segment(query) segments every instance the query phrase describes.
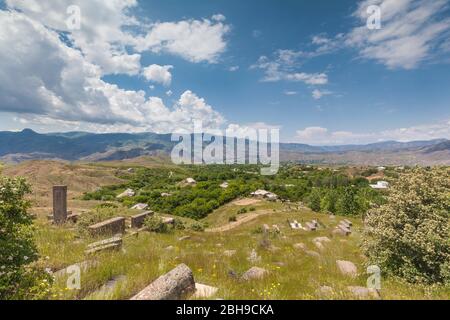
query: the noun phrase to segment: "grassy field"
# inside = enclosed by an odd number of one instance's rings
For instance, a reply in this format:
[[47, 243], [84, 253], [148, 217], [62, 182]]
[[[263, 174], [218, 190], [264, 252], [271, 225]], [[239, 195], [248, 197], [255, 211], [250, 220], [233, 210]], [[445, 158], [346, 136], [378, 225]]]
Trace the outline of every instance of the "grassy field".
[[[81, 290], [66, 290], [66, 277], [58, 278], [54, 299], [127, 299], [145, 287], [154, 279], [181, 263], [187, 264], [193, 271], [196, 282], [218, 287], [219, 290], [215, 298], [232, 299], [317, 299], [324, 298], [318, 291], [321, 285], [333, 287], [334, 294], [327, 298], [338, 299], [355, 299], [348, 291], [347, 286], [365, 286], [368, 275], [365, 272], [365, 261], [359, 249], [361, 222], [352, 218], [355, 232], [350, 237], [333, 237], [330, 232], [339, 221], [339, 217], [333, 219], [326, 215], [305, 210], [288, 212], [278, 204], [262, 202], [256, 211], [243, 214], [243, 217], [272, 208], [272, 213], [258, 215], [258, 217], [225, 232], [207, 232], [177, 231], [167, 234], [158, 234], [143, 232], [136, 236], [127, 236], [122, 251], [100, 254], [91, 261], [91, 266], [82, 272], [81, 283]], [[43, 258], [40, 262], [55, 270], [89, 259], [84, 254], [85, 246], [94, 239], [79, 238], [75, 229], [68, 226], [61, 228], [50, 226], [47, 222], [40, 220], [38, 224], [40, 230], [37, 237], [39, 248]], [[409, 285], [395, 279], [383, 279], [381, 295], [383, 299], [449, 299], [450, 293], [443, 288], [427, 288]], [[231, 273], [239, 275], [254, 266], [262, 267], [270, 272], [264, 279], [245, 282], [229, 275]], [[319, 231], [314, 232], [291, 230], [287, 223], [287, 219], [295, 219], [302, 223], [316, 218], [320, 225]], [[354, 279], [341, 275], [336, 266], [336, 260], [349, 260], [356, 264], [360, 275]], [[236, 208], [231, 205], [216, 211], [208, 219], [210, 225], [216, 225], [228, 215], [233, 214]], [[263, 235], [258, 231], [263, 224], [277, 224], [281, 230], [281, 234], [270, 234], [268, 241], [263, 241]], [[327, 236], [332, 240], [323, 251], [317, 249], [312, 240], [320, 236]], [[319, 258], [307, 255], [303, 250], [293, 248], [296, 243], [304, 243], [308, 250], [315, 251], [320, 254]], [[251, 263], [248, 258], [253, 249], [257, 251], [260, 261]], [[109, 291], [102, 290], [102, 286], [112, 280], [117, 280]], [[224, 255], [225, 250], [236, 250], [236, 255], [229, 257]], [[188, 240], [180, 241], [179, 237], [190, 236]]]
[[[20, 175], [30, 177], [35, 191], [31, 197], [34, 203], [33, 212], [38, 213], [36, 221], [36, 239], [41, 257], [39, 264], [55, 272], [76, 263], [84, 262], [89, 266], [82, 269], [80, 290], [67, 290], [66, 285], [67, 275], [57, 276], [51, 299], [128, 299], [161, 275], [169, 271], [181, 263], [188, 265], [193, 271], [196, 282], [220, 288], [212, 299], [355, 299], [348, 290], [347, 286], [365, 286], [368, 276], [366, 272], [366, 261], [359, 248], [362, 223], [360, 219], [350, 219], [354, 224], [352, 236], [347, 237], [333, 237], [332, 231], [342, 218], [298, 208], [295, 204], [238, 199], [217, 209], [200, 222], [207, 226], [206, 232], [196, 232], [189, 230], [174, 230], [167, 234], [143, 232], [133, 236], [129, 229], [121, 251], [103, 253], [94, 257], [86, 256], [84, 252], [88, 244], [97, 240], [80, 233], [76, 225], [68, 224], [61, 227], [53, 226], [45, 217], [50, 211], [50, 185], [64, 183], [69, 185], [69, 209], [90, 210], [101, 202], [79, 200], [85, 185], [90, 190], [112, 183], [122, 183], [115, 174], [133, 165], [128, 163], [119, 167], [114, 164], [65, 164], [50, 162], [32, 162], [33, 171], [24, 164], [14, 167], [6, 167], [3, 173], [12, 176]], [[442, 287], [425, 287], [407, 284], [397, 279], [382, 277], [381, 299], [450, 299], [450, 289]], [[336, 265], [336, 260], [349, 260], [357, 265], [359, 274], [355, 279], [341, 275]], [[242, 274], [254, 265], [270, 271], [266, 278], [246, 282], [239, 279]], [[290, 229], [287, 220], [294, 219], [301, 223], [317, 219], [321, 228], [314, 232]], [[263, 224], [279, 226], [281, 234], [272, 233], [267, 237], [260, 232]], [[331, 240], [322, 251], [317, 248], [312, 239], [325, 236]], [[127, 217], [136, 212], [119, 205], [115, 214]], [[332, 296], [324, 296], [318, 291], [322, 285], [333, 288]], [[317, 252], [319, 257], [308, 255], [305, 250], [297, 249], [293, 245], [303, 243], [308, 250]], [[259, 261], [249, 261], [249, 256], [254, 249]], [[229, 250], [237, 251], [231, 257], [224, 254]], [[182, 218], [186, 224], [196, 222], [187, 218]], [[190, 236], [187, 240], [179, 241], [183, 236]]]

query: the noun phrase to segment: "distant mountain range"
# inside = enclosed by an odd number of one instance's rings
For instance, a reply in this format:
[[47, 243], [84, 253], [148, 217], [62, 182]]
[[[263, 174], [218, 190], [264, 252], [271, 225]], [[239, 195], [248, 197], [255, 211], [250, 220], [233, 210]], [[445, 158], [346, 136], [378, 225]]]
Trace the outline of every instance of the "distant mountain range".
[[[0, 132], [0, 160], [4, 162], [18, 162], [37, 159], [57, 159], [71, 161], [104, 161], [129, 159], [147, 155], [168, 154], [176, 143], [171, 141], [171, 134], [141, 133], [123, 133], [101, 134], [78, 132], [39, 134], [28, 128], [20, 132]], [[305, 144], [284, 143], [280, 144], [280, 157], [282, 161], [324, 164], [397, 165], [434, 165], [439, 164], [450, 165], [450, 141], [445, 139], [405, 142], [389, 141], [364, 145], [320, 146], [313, 146]]]

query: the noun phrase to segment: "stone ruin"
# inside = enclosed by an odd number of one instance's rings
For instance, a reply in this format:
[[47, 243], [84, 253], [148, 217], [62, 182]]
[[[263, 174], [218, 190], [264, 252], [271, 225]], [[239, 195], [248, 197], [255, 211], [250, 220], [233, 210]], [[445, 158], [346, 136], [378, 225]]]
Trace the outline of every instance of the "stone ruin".
[[92, 225], [88, 227], [89, 233], [93, 236], [108, 234], [112, 235], [117, 234], [124, 234], [125, 232], [125, 218], [123, 217], [117, 217]]
[[55, 224], [60, 225], [65, 223], [67, 219], [68, 214], [67, 209], [67, 186], [53, 186], [53, 220]]
[[352, 226], [352, 222], [346, 219], [341, 221], [340, 221], [339, 225], [333, 230], [333, 234], [335, 235], [339, 235], [348, 236], [353, 232], [351, 230]]
[[192, 270], [184, 264], [181, 264], [166, 274], [158, 278], [140, 292], [131, 298], [130, 300], [179, 300], [184, 299], [196, 292], [196, 286], [193, 275]]

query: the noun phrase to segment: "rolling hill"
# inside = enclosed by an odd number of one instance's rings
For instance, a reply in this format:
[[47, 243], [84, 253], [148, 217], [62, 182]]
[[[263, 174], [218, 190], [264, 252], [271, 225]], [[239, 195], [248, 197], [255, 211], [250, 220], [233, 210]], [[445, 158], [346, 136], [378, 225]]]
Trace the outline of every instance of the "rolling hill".
[[[18, 132], [0, 132], [0, 160], [9, 163], [16, 163], [28, 160], [44, 159], [74, 161], [111, 161], [129, 159], [151, 155], [168, 154], [176, 143], [171, 141], [171, 134], [141, 133], [122, 133], [100, 134], [81, 132], [56, 133], [40, 134], [28, 129]], [[306, 163], [329, 164], [398, 165], [450, 165], [450, 141], [445, 139], [405, 142], [389, 141], [364, 145], [320, 146], [313, 146], [305, 144], [284, 143], [280, 144], [280, 157], [282, 161], [289, 161]]]

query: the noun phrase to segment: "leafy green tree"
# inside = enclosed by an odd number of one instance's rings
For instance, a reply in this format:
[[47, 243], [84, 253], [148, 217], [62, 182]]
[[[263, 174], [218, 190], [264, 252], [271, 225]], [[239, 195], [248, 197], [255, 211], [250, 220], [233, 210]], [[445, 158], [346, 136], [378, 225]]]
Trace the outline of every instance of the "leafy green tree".
[[43, 270], [38, 268], [34, 264], [38, 259], [38, 252], [33, 237], [33, 223], [32, 218], [27, 211], [30, 206], [29, 201], [25, 200], [25, 195], [31, 192], [30, 187], [25, 180], [20, 178], [16, 179], [0, 178], [0, 299], [35, 299], [44, 298], [48, 292], [51, 280], [50, 276]]
[[363, 249], [371, 264], [376, 264], [386, 273], [401, 277], [412, 283], [443, 283], [450, 284], [450, 229], [448, 220], [450, 212], [450, 169], [446, 168], [426, 169], [418, 168], [409, 173], [402, 175], [390, 191], [386, 204], [369, 211], [365, 220], [366, 227], [364, 233]]
[[343, 188], [340, 194], [339, 199], [337, 203], [337, 213], [340, 215], [358, 215], [361, 211], [360, 203], [359, 203], [357, 195], [357, 188], [352, 186]]
[[311, 192], [308, 197], [308, 205], [310, 209], [316, 212], [319, 212], [321, 208], [321, 197], [320, 190], [317, 188], [313, 188]]
[[322, 198], [321, 203], [321, 207], [322, 211], [334, 213], [336, 213], [337, 209], [337, 205], [338, 197], [336, 190], [332, 189], [327, 191], [326, 195]]

